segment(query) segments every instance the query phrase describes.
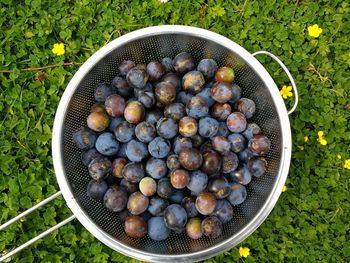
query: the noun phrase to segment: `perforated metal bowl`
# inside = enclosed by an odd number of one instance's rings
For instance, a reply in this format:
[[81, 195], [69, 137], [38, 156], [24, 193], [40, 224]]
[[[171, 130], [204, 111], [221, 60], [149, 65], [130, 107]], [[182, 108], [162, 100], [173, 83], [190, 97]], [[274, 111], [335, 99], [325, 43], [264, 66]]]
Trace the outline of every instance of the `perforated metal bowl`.
[[[233, 41], [215, 33], [197, 28], [181, 26], [158, 26], [135, 31], [118, 38], [102, 48], [88, 59], [72, 78], [61, 99], [54, 122], [52, 148], [55, 172], [62, 194], [74, 215], [67, 222], [76, 217], [95, 237], [111, 248], [131, 257], [147, 261], [168, 262], [181, 262], [196, 261], [208, 258], [220, 253], [238, 244], [248, 236], [265, 220], [277, 201], [287, 177], [291, 155], [291, 133], [287, 110], [272, 78], [255, 57]], [[234, 68], [236, 75], [235, 82], [243, 89], [243, 96], [254, 99], [258, 111], [252, 119], [271, 140], [271, 150], [266, 157], [268, 164], [268, 170], [264, 176], [255, 179], [247, 186], [248, 194], [247, 200], [241, 205], [234, 208], [234, 217], [224, 228], [222, 236], [215, 239], [202, 238], [198, 240], [191, 240], [184, 234], [171, 234], [167, 240], [159, 242], [153, 241], [147, 237], [137, 240], [126, 236], [122, 224], [114, 213], [107, 211], [102, 203], [89, 199], [86, 193], [86, 187], [90, 179], [87, 169], [81, 162], [81, 151], [72, 143], [72, 133], [78, 128], [86, 125], [86, 117], [94, 101], [93, 92], [96, 84], [102, 81], [109, 82], [117, 73], [118, 65], [124, 60], [130, 59], [138, 63], [146, 63], [150, 61], [158, 61], [164, 57], [173, 57], [184, 50], [191, 53], [197, 62], [203, 58], [213, 58], [221, 66], [229, 66]]]

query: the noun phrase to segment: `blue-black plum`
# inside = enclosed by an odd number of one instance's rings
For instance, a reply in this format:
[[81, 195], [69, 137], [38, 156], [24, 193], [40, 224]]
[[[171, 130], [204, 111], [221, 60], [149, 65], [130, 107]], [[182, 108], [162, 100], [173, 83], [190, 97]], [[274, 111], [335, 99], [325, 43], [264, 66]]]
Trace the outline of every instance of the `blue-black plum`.
[[142, 69], [136, 68], [131, 68], [133, 69], [129, 70], [126, 76], [126, 79], [129, 84], [133, 87], [138, 89], [142, 89], [146, 84], [148, 80], [149, 77], [146, 71]]
[[229, 101], [233, 97], [232, 84], [227, 83], [223, 82], [217, 82], [212, 86], [211, 91], [212, 98], [216, 101], [220, 103], [225, 103]]
[[233, 181], [243, 185], [245, 185], [249, 184], [252, 178], [251, 172], [246, 164], [242, 164], [244, 165], [241, 165], [234, 171], [230, 173], [230, 176]]
[[231, 103], [233, 105], [241, 98], [242, 90], [237, 84], [233, 84], [232, 87], [233, 95], [231, 99], [230, 98], [229, 103]]
[[165, 222], [164, 217], [153, 217], [148, 220], [148, 235], [152, 240], [159, 241], [167, 239], [169, 237], [171, 230], [166, 226]]
[[231, 143], [231, 150], [236, 153], [238, 153], [244, 150], [246, 141], [243, 135], [236, 133], [238, 134], [230, 134], [228, 137], [228, 139]]
[[167, 207], [164, 213], [164, 220], [167, 227], [177, 232], [181, 232], [184, 228], [187, 222], [187, 214], [185, 210], [181, 205], [177, 204], [172, 204]]
[[107, 209], [113, 212], [119, 212], [123, 210], [126, 206], [127, 205], [128, 197], [126, 190], [124, 188], [117, 185], [113, 185], [106, 193], [104, 196], [104, 203]]
[[222, 136], [216, 136], [212, 138], [212, 143], [213, 149], [222, 155], [225, 155], [229, 153], [231, 149], [231, 144], [229, 140], [226, 137]]
[[185, 137], [179, 136], [175, 138], [173, 142], [173, 151], [177, 154], [179, 154], [182, 149], [187, 148], [192, 148], [192, 143], [190, 139]]
[[245, 116], [240, 112], [232, 112], [227, 118], [226, 123], [228, 128], [231, 132], [238, 133], [242, 132], [246, 129], [247, 123]]
[[171, 104], [166, 106], [164, 110], [164, 115], [165, 117], [173, 119], [174, 121], [178, 121], [185, 116], [186, 112], [185, 111], [185, 106], [181, 103], [173, 103]]
[[174, 70], [174, 64], [172, 59], [168, 57], [164, 57], [166, 58], [163, 58], [161, 62], [164, 67], [167, 73], [168, 72], [173, 72]]
[[222, 161], [222, 172], [225, 173], [229, 173], [233, 171], [237, 168], [239, 164], [239, 160], [238, 156], [234, 153], [230, 151], [227, 154], [223, 156]]
[[99, 83], [96, 87], [94, 93], [95, 100], [98, 102], [105, 102], [106, 98], [112, 94], [113, 94], [113, 88], [109, 85], [105, 83]]
[[219, 122], [219, 126], [218, 131], [216, 135], [218, 136], [222, 136], [227, 137], [229, 134], [230, 133], [226, 124], [226, 122]]
[[126, 150], [126, 154], [128, 159], [133, 162], [140, 162], [145, 159], [148, 155], [147, 145], [143, 143], [133, 139], [127, 143]]
[[158, 120], [156, 127], [158, 135], [159, 136], [165, 139], [169, 139], [173, 138], [177, 135], [178, 129], [178, 125], [173, 119], [169, 118], [160, 118], [162, 119]]
[[161, 77], [165, 74], [166, 70], [164, 66], [161, 63], [157, 62], [153, 62], [155, 61], [148, 63], [146, 70], [149, 77], [149, 81], [157, 81], [161, 79]]
[[88, 166], [93, 159], [104, 157], [94, 148], [92, 148], [87, 151], [82, 152], [82, 157], [81, 155], [82, 163], [86, 166]]
[[95, 144], [96, 138], [97, 137], [95, 132], [90, 129], [86, 127], [83, 127], [74, 132], [72, 136], [72, 139], [76, 146], [82, 150], [87, 150], [93, 148]]
[[230, 202], [224, 199], [219, 199], [221, 200], [217, 200], [216, 206], [214, 212], [211, 214], [217, 217], [220, 220], [222, 224], [228, 223], [233, 217], [233, 210], [231, 205]]
[[236, 104], [236, 106], [238, 111], [244, 114], [247, 119], [251, 118], [254, 114], [256, 110], [256, 107], [254, 101], [250, 99], [246, 98], [240, 98]]
[[120, 186], [124, 188], [125, 188], [125, 189], [129, 195], [133, 193], [138, 191], [139, 190], [138, 185], [138, 183], [132, 183], [128, 181], [124, 178], [120, 181]]
[[108, 189], [108, 186], [106, 182], [104, 181], [99, 182], [94, 180], [92, 180], [88, 183], [87, 190], [87, 195], [91, 198], [97, 200], [103, 200], [103, 198]]
[[155, 179], [159, 179], [163, 177], [167, 174], [168, 168], [167, 170], [167, 166], [164, 160], [156, 158], [150, 158], [146, 163], [145, 170], [147, 175], [148, 175]]
[[135, 125], [131, 124], [126, 121], [122, 121], [116, 128], [114, 132], [117, 140], [123, 143], [126, 143], [130, 141], [134, 137], [135, 133]]
[[133, 61], [129, 60], [124, 60], [119, 66], [119, 74], [122, 76], [126, 76], [127, 74], [130, 70], [131, 69], [135, 67], [136, 65]]
[[205, 80], [203, 74], [199, 71], [194, 70], [187, 73], [183, 76], [182, 83], [182, 87], [184, 91], [194, 94], [200, 92], [204, 86], [205, 82]]
[[163, 82], [167, 82], [173, 85], [175, 88], [177, 92], [181, 90], [182, 85], [180, 77], [175, 73], [168, 73], [163, 76], [161, 81]]
[[210, 180], [208, 186], [208, 190], [214, 194], [217, 199], [220, 199], [225, 198], [229, 195], [231, 191], [231, 187], [229, 183], [225, 177], [223, 176], [219, 176], [221, 177], [215, 178]]
[[124, 121], [126, 120], [122, 117], [111, 117], [110, 119], [109, 126], [109, 130], [114, 133], [116, 129], [117, 126]]
[[271, 147], [271, 143], [269, 139], [264, 135], [260, 134], [256, 134], [258, 135], [255, 135], [249, 140], [248, 145], [249, 150], [254, 154], [259, 156], [263, 156], [269, 151]]
[[168, 105], [175, 101], [176, 97], [176, 89], [174, 85], [169, 82], [164, 82], [164, 81], [158, 83], [155, 88], [155, 95], [156, 99], [160, 104], [164, 105]]
[[185, 105], [195, 96], [189, 93], [187, 93], [183, 91], [182, 91], [178, 93], [177, 96], [177, 102], [179, 102]]
[[220, 220], [215, 216], [208, 216], [202, 221], [201, 225], [203, 234], [207, 237], [210, 238], [215, 238], [219, 237], [222, 233], [223, 229], [222, 228], [222, 224]]
[[219, 125], [218, 121], [216, 119], [209, 117], [204, 117], [199, 120], [198, 131], [201, 136], [206, 138], [210, 138], [216, 135], [218, 131]]
[[248, 167], [251, 172], [252, 175], [256, 177], [261, 177], [266, 172], [267, 168], [267, 162], [265, 158], [261, 157], [257, 158], [253, 158], [248, 161]]
[[230, 114], [231, 114], [232, 110], [230, 104], [226, 103], [216, 103], [212, 106], [211, 111], [211, 116], [219, 120], [224, 121], [225, 121]]
[[245, 201], [247, 196], [247, 192], [246, 188], [242, 185], [237, 183], [235, 183], [231, 185], [231, 192], [227, 199], [231, 204], [231, 205], [235, 206], [240, 204], [244, 202]]
[[192, 148], [183, 148], [179, 153], [179, 161], [181, 165], [181, 166], [190, 171], [196, 170], [202, 165], [203, 159], [202, 155], [201, 154], [198, 149]]
[[160, 118], [164, 117], [163, 116], [162, 112], [158, 109], [157, 108], [153, 108], [153, 109], [147, 111], [145, 115], [144, 121], [145, 121], [151, 124], [156, 125], [156, 124]]
[[261, 133], [261, 130], [259, 126], [255, 123], [248, 123], [246, 128], [244, 132], [242, 133], [244, 136], [248, 141], [252, 138], [253, 138], [253, 136]]
[[170, 155], [169, 155], [167, 159], [166, 164], [169, 170], [172, 170], [170, 171], [180, 168], [180, 163], [178, 157], [178, 155], [174, 154]]
[[170, 142], [160, 137], [157, 137], [151, 141], [148, 145], [148, 148], [149, 152], [153, 157], [158, 158], [164, 158], [169, 154], [170, 150]]
[[161, 178], [158, 182], [157, 189], [157, 193], [161, 198], [168, 199], [173, 194], [175, 189], [172, 186], [169, 179], [167, 178]]
[[190, 180], [187, 186], [188, 189], [194, 192], [198, 193], [203, 191], [206, 189], [208, 182], [208, 178], [207, 174], [201, 171], [197, 170], [190, 173]]
[[144, 171], [143, 166], [141, 163], [131, 162], [132, 163], [128, 163], [124, 166], [123, 173], [123, 177], [128, 181], [132, 183], [138, 183], [145, 175]]
[[109, 96], [108, 96], [105, 101], [105, 109], [109, 116], [114, 117], [119, 117], [123, 115], [125, 107], [125, 101], [123, 97], [117, 94], [113, 94]]
[[206, 100], [199, 96], [195, 96], [191, 98], [191, 99], [186, 105], [186, 112], [188, 116], [198, 119], [203, 117], [207, 116], [209, 112], [209, 108], [207, 103]]
[[176, 56], [173, 61], [174, 65], [174, 68], [178, 73], [183, 74], [190, 71], [194, 69], [195, 65], [192, 55], [186, 52], [182, 52], [177, 55]]
[[96, 141], [95, 146], [98, 152], [99, 152], [104, 155], [109, 156], [115, 155], [118, 153], [119, 147], [119, 142], [118, 142], [113, 134], [109, 132], [105, 132], [105, 133], [100, 134]]
[[198, 212], [195, 206], [195, 198], [192, 196], [188, 196], [184, 198], [183, 199], [181, 203], [182, 207], [186, 210], [188, 217], [194, 217], [198, 215]]
[[149, 206], [148, 207], [148, 211], [154, 216], [163, 216], [164, 214], [165, 209], [169, 206], [169, 202], [167, 200], [157, 196], [153, 196], [155, 197], [150, 198]]
[[101, 181], [111, 172], [111, 166], [112, 166], [111, 162], [108, 158], [104, 157], [100, 158], [97, 158], [92, 160], [89, 165], [88, 168], [89, 173], [90, 175], [94, 180]]
[[118, 76], [114, 77], [111, 84], [113, 88], [117, 91], [117, 93], [124, 97], [127, 97], [131, 95], [133, 89], [126, 80], [125, 78]]
[[219, 172], [221, 168], [222, 158], [216, 151], [210, 149], [208, 150], [202, 151], [203, 161], [202, 165], [200, 169], [208, 175], [210, 176], [214, 176]]
[[211, 88], [207, 87], [203, 88], [196, 96], [200, 96], [201, 97], [207, 102], [208, 106], [208, 107], [212, 107], [214, 105], [215, 101], [212, 97], [211, 94]]
[[214, 59], [202, 59], [199, 63], [197, 67], [197, 70], [201, 72], [204, 76], [206, 79], [210, 79], [214, 77], [215, 75], [216, 70], [217, 72], [218, 66]]
[[148, 143], [153, 140], [156, 136], [156, 130], [153, 124], [146, 122], [142, 122], [138, 124], [135, 129], [135, 134], [138, 140], [145, 143]]

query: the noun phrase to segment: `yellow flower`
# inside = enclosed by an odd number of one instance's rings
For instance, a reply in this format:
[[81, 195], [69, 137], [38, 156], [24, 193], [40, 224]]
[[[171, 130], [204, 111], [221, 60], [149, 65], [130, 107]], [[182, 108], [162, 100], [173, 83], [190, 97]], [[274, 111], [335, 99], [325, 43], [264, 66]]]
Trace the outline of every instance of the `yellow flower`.
[[323, 131], [319, 131], [318, 134], [318, 138], [317, 140], [320, 144], [325, 146], [326, 144], [327, 146], [327, 141], [324, 136], [324, 132]]
[[55, 55], [60, 56], [64, 54], [65, 52], [65, 48], [63, 43], [56, 43], [53, 48], [52, 51]]
[[298, 147], [302, 152], [304, 150], [304, 146], [300, 145]]
[[287, 97], [292, 97], [293, 95], [292, 91], [291, 93], [292, 87], [290, 86], [286, 86], [284, 85], [280, 91], [280, 93], [284, 99], [287, 99]]
[[346, 159], [348, 160], [345, 160], [344, 167], [346, 169], [350, 169], [350, 159]]
[[282, 192], [286, 192], [287, 190], [287, 188], [285, 184], [282, 189]]
[[308, 136], [304, 136], [304, 142], [308, 142], [309, 139]]
[[25, 31], [25, 37], [27, 38], [31, 38], [35, 35], [30, 31], [27, 31], [26, 33]]
[[250, 254], [250, 249], [246, 247], [240, 247], [239, 250], [240, 257], [243, 257], [247, 258]]
[[342, 158], [340, 154], [338, 152], [337, 157], [339, 159], [341, 159]]
[[309, 36], [317, 38], [321, 34], [323, 30], [316, 24], [313, 25], [308, 27], [308, 32]]

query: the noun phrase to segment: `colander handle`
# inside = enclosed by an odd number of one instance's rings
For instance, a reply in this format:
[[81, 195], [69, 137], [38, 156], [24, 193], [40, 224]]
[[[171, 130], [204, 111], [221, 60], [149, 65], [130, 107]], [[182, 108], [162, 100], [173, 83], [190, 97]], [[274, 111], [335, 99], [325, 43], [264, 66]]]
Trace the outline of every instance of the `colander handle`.
[[298, 104], [298, 92], [294, 79], [291, 74], [290, 72], [283, 62], [277, 57], [273, 54], [267, 51], [258, 51], [252, 54], [255, 58], [256, 55], [262, 54], [267, 55], [270, 57], [280, 65], [287, 75], [291, 83], [293, 90], [295, 98], [294, 104], [292, 108], [288, 111], [288, 115], [289, 115], [294, 112]]
[[[1, 257], [0, 258], [0, 262], [2, 262], [6, 259], [12, 256], [20, 251], [24, 249], [33, 243], [49, 234], [55, 230], [66, 224], [76, 218], [76, 217], [77, 216], [73, 215], [66, 219], [47, 230], [43, 232], [35, 237], [29, 240], [25, 243], [16, 248], [8, 253], [7, 253]], [[0, 226], [0, 231], [6, 228], [23, 217], [29, 214], [52, 200], [56, 198], [62, 194], [60, 190], [58, 192], [52, 195], [46, 199], [42, 201], [36, 205], [32, 207], [20, 214], [15, 217], [4, 224]]]

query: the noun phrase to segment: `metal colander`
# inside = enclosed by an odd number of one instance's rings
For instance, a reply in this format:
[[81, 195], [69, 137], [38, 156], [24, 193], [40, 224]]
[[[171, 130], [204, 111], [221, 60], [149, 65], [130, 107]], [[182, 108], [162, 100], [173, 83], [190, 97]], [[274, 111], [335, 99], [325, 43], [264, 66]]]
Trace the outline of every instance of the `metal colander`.
[[[211, 257], [236, 245], [253, 232], [266, 218], [274, 206], [280, 194], [288, 173], [291, 154], [291, 133], [287, 111], [274, 81], [265, 69], [252, 55], [239, 45], [220, 35], [203, 29], [181, 26], [159, 26], [139, 30], [125, 35], [113, 41], [101, 49], [85, 62], [71, 80], [62, 97], [56, 115], [53, 131], [53, 143], [52, 147], [55, 172], [62, 193], [74, 215], [66, 220], [65, 224], [75, 217], [98, 239], [113, 249], [131, 257], [148, 261], [166, 262], [171, 261], [181, 262], [196, 261]], [[256, 122], [271, 141], [271, 149], [266, 158], [268, 162], [268, 169], [265, 175], [259, 178], [254, 178], [247, 188], [248, 196], [246, 201], [241, 205], [233, 207], [234, 217], [230, 222], [224, 225], [223, 234], [217, 239], [202, 238], [198, 240], [192, 240], [185, 235], [172, 233], [166, 241], [154, 241], [147, 237], [138, 240], [128, 237], [125, 233], [122, 224], [115, 213], [109, 212], [102, 203], [89, 198], [86, 193], [86, 187], [91, 178], [86, 167], [81, 164], [81, 152], [72, 141], [72, 133], [78, 128], [86, 125], [86, 118], [94, 102], [94, 89], [100, 81], [109, 82], [118, 74], [118, 65], [124, 60], [130, 59], [138, 63], [147, 63], [151, 61], [159, 61], [164, 57], [173, 57], [183, 51], [191, 52], [197, 64], [201, 58], [212, 58], [221, 66], [231, 66], [236, 74], [235, 82], [242, 88], [243, 96], [253, 99], [256, 104], [257, 112], [251, 121]], [[290, 78], [290, 74], [280, 61], [278, 61]], [[294, 87], [294, 80], [290, 79]]]

